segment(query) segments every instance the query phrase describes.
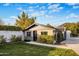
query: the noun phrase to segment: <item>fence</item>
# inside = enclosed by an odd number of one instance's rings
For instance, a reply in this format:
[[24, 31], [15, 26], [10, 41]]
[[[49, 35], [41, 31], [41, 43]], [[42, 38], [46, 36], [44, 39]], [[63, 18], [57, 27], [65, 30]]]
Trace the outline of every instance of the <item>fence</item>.
[[0, 36], [4, 36], [5, 39], [6, 37], [5, 41], [7, 42], [11, 42], [11, 39], [10, 39], [12, 36], [13, 35], [17, 36], [15, 37], [21, 36], [23, 39], [23, 32], [21, 31], [0, 31]]

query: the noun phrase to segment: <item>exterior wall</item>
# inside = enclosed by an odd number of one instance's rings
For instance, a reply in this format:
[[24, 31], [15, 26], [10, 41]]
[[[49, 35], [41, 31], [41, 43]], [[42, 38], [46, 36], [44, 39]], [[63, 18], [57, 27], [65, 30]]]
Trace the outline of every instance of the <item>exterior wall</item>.
[[30, 31], [31, 32], [31, 36], [29, 36], [31, 37], [27, 36], [27, 32], [29, 32], [29, 31], [25, 31], [25, 39], [33, 41], [33, 31]]
[[79, 41], [79, 37], [72, 37], [70, 36], [71, 32], [72, 31], [67, 30], [69, 31], [65, 31], [67, 32], [66, 37], [67, 35], [67, 40], [74, 40], [78, 39]]
[[[49, 33], [47, 34], [53, 36], [54, 34], [53, 30], [56, 30], [48, 27], [40, 26], [41, 25], [37, 26], [33, 28], [32, 28], [25, 32], [26, 33], [29, 31], [31, 31], [31, 37], [28, 38], [31, 40], [33, 40], [33, 31], [37, 31], [37, 39], [41, 34], [41, 32], [45, 31]], [[24, 35], [27, 37], [27, 34]]]
[[13, 36], [11, 35], [16, 35], [18, 38], [18, 36], [22, 36], [23, 38], [23, 32], [21, 31], [0, 31], [0, 36], [4, 36], [6, 42], [11, 42], [11, 39], [9, 39]]
[[48, 35], [53, 36], [54, 35], [53, 30], [40, 30], [38, 31], [37, 32], [37, 39], [38, 41], [40, 34], [41, 36], [41, 32], [45, 31], [48, 32]]
[[41, 32], [45, 31], [49, 33], [47, 34], [52, 36], [53, 34], [54, 36], [53, 31], [54, 30], [40, 30], [36, 32], [38, 33], [36, 34], [41, 35]]

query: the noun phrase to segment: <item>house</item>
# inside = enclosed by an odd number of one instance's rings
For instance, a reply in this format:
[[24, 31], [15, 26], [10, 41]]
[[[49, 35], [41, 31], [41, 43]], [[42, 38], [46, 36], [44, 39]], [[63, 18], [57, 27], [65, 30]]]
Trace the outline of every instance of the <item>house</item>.
[[37, 41], [40, 35], [48, 35], [53, 36], [54, 35], [56, 31], [55, 30], [57, 29], [52, 26], [49, 26], [41, 24], [37, 24], [35, 23], [33, 24], [24, 30], [26, 39], [29, 40], [33, 41]]

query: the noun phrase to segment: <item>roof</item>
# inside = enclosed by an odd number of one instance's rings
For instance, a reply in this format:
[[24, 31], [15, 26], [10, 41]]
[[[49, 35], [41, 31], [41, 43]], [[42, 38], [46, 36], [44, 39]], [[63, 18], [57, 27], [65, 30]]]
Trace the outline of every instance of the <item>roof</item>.
[[39, 25], [50, 28], [52, 28], [57, 29], [55, 27], [51, 26], [44, 25], [42, 24], [34, 23], [28, 27], [24, 29], [24, 31], [29, 29], [33, 27], [35, 27]]

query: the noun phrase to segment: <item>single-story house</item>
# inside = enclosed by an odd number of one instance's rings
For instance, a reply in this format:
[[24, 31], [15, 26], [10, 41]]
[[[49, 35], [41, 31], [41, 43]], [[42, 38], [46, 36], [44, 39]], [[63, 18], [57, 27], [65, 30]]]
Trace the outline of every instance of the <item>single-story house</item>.
[[[23, 30], [21, 28], [14, 26], [0, 26], [0, 37], [3, 36], [4, 36], [6, 42], [11, 42], [11, 39], [14, 34], [16, 37], [21, 37], [22, 39], [22, 41], [29, 40], [33, 41], [37, 41], [41, 35], [45, 35], [54, 36], [55, 34], [56, 39], [60, 40], [59, 39], [59, 35], [57, 38], [57, 34], [60, 32], [59, 29], [58, 29], [54, 27], [49, 25], [46, 25], [34, 23], [33, 24]], [[61, 36], [61, 35], [60, 34], [60, 36]]]
[[37, 24], [35, 23], [33, 24], [24, 30], [25, 35], [24, 36], [29, 40], [33, 41], [37, 41], [40, 35], [48, 35], [53, 36], [54, 35], [56, 31], [55, 32], [56, 28], [52, 26], [42, 25], [44, 24]]

